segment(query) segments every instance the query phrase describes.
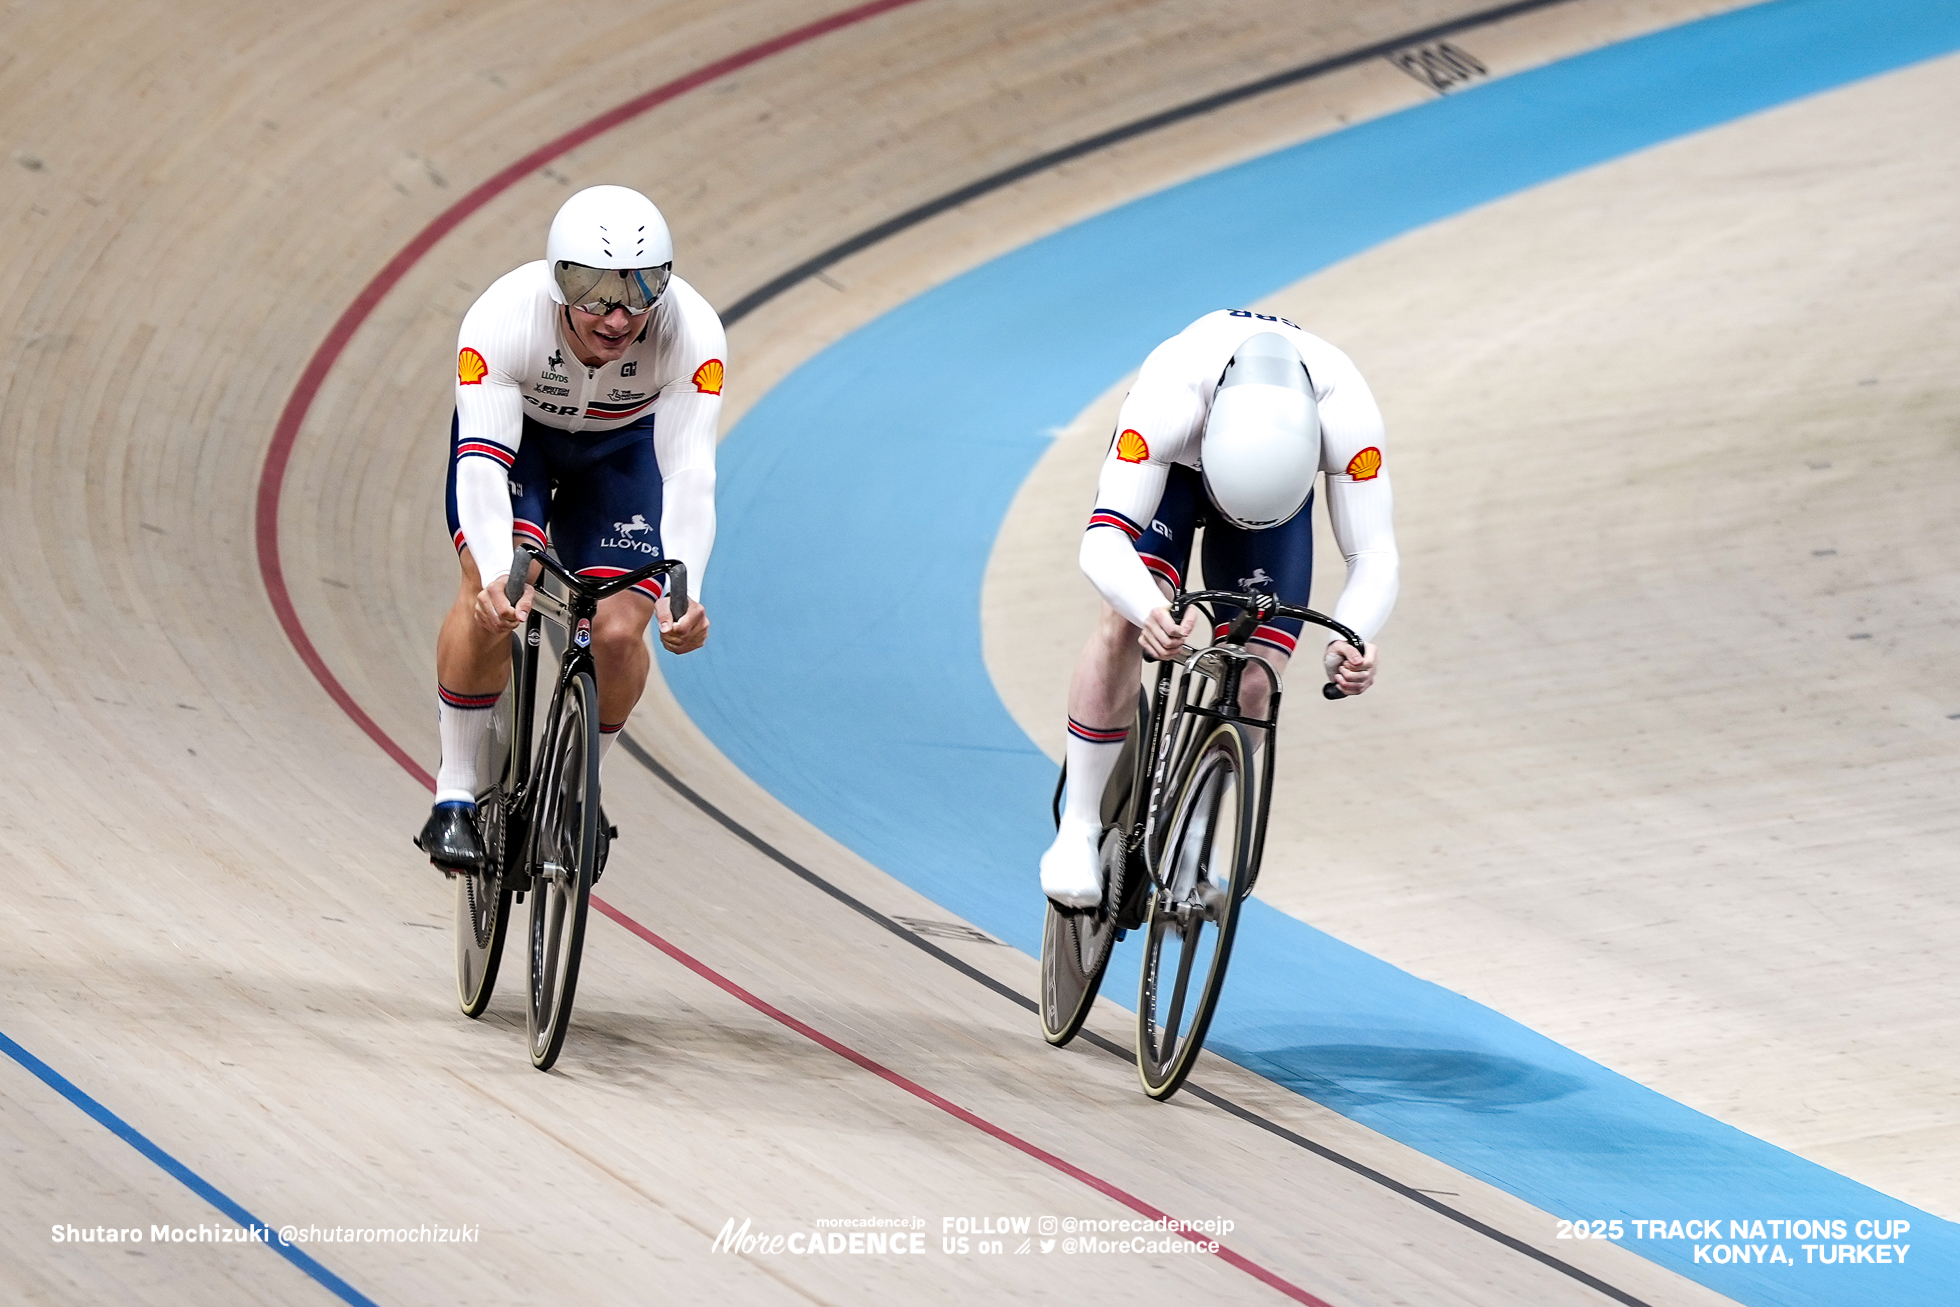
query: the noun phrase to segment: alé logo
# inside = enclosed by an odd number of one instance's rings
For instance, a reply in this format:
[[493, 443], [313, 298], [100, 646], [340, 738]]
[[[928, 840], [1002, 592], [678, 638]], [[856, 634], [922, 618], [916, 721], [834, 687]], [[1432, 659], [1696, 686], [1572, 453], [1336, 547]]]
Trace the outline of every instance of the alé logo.
[[[654, 556], [659, 556], [659, 547], [650, 540], [654, 529], [641, 513], [635, 513], [629, 521], [615, 522], [615, 536], [600, 540], [601, 547], [633, 549]], [[642, 532], [650, 538], [645, 540], [634, 538]]]

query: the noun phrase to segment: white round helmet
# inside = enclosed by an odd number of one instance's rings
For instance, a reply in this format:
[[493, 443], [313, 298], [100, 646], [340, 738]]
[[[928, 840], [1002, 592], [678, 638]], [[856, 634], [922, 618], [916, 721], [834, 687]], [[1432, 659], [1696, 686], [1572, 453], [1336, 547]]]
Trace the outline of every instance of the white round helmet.
[[1276, 332], [1260, 332], [1243, 341], [1223, 372], [1203, 432], [1200, 460], [1205, 489], [1218, 512], [1233, 525], [1252, 530], [1271, 528], [1290, 520], [1307, 501], [1320, 461], [1320, 429], [1317, 405], [1306, 368], [1293, 344]]
[[671, 234], [659, 210], [643, 195], [627, 187], [604, 185], [588, 188], [571, 196], [559, 209], [548, 234], [546, 256], [552, 272], [550, 288], [555, 301], [601, 314], [622, 305], [635, 315], [651, 308], [665, 290], [673, 259]]

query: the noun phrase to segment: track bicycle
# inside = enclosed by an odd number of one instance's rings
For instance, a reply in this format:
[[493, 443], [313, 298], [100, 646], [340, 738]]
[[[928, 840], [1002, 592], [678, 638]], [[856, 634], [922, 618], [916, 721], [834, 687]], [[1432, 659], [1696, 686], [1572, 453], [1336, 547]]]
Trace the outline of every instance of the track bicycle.
[[[1262, 622], [1289, 617], [1325, 627], [1365, 653], [1363, 641], [1345, 625], [1310, 609], [1281, 603], [1268, 593], [1205, 591], [1175, 593], [1170, 613], [1177, 622], [1195, 605], [1220, 625], [1214, 608], [1237, 608], [1224, 634], [1210, 645], [1158, 664], [1153, 687], [1139, 690], [1136, 720], [1101, 800], [1103, 899], [1095, 908], [1071, 909], [1049, 901], [1043, 940], [1040, 1009], [1045, 1038], [1060, 1047], [1077, 1035], [1093, 1004], [1114, 944], [1136, 928], [1147, 931], [1138, 998], [1136, 1056], [1141, 1083], [1151, 1099], [1166, 1100], [1182, 1085], [1198, 1057], [1224, 982], [1241, 905], [1252, 889], [1259, 870], [1272, 792], [1274, 743], [1283, 686], [1269, 661], [1245, 645]], [[1243, 677], [1254, 666], [1266, 676], [1270, 691], [1266, 719], [1245, 717], [1239, 704]], [[1256, 730], [1264, 733], [1265, 766], [1259, 767]], [[1322, 690], [1329, 700], [1347, 697], [1330, 682]], [[1058, 825], [1065, 773], [1054, 791]]]
[[[535, 563], [540, 571], [529, 618], [512, 636], [511, 671], [485, 737], [478, 776], [495, 778], [478, 796], [476, 813], [486, 860], [481, 871], [455, 873], [456, 970], [460, 1010], [473, 1019], [487, 1008], [495, 984], [512, 904], [530, 894], [527, 1029], [531, 1061], [540, 1070], [550, 1069], [562, 1049], [573, 1004], [592, 884], [600, 872], [611, 831], [602, 827], [599, 778], [599, 713], [591, 627], [599, 601], [655, 575], [665, 575], [673, 617], [684, 617], [688, 606], [685, 566], [667, 559], [603, 581], [577, 576], [545, 553], [519, 547], [505, 593], [517, 605]], [[545, 618], [564, 629], [563, 652], [548, 705], [539, 713], [537, 683]], [[546, 588], [547, 576], [559, 582], [558, 593]]]

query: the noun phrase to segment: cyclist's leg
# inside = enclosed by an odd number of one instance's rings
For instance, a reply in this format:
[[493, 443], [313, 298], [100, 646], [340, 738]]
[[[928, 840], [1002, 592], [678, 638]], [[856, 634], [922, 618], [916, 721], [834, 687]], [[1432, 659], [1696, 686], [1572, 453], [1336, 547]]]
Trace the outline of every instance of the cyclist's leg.
[[[1057, 835], [1041, 861], [1042, 887], [1049, 897], [1070, 906], [1094, 906], [1101, 898], [1101, 799], [1133, 721], [1141, 661], [1136, 628], [1104, 603], [1096, 626], [1078, 659], [1070, 685], [1065, 802]], [[1187, 469], [1175, 468], [1150, 526], [1134, 543], [1140, 556], [1168, 594], [1179, 582], [1188, 559], [1196, 509], [1194, 477]]]
[[[1212, 520], [1206, 527], [1203, 560], [1207, 584], [1213, 588], [1264, 591], [1291, 605], [1308, 605], [1313, 567], [1312, 494], [1298, 514], [1279, 527], [1253, 532]], [[1283, 619], [1261, 624], [1249, 643], [1273, 665], [1276, 674], [1283, 674], [1300, 638], [1303, 623], [1296, 619]], [[1240, 704], [1246, 716], [1265, 718], [1270, 686], [1263, 676], [1251, 673], [1242, 682]], [[1218, 614], [1225, 619], [1233, 609]]]
[[[452, 417], [452, 447], [445, 494], [448, 523], [459, 561], [459, 589], [439, 631], [437, 646], [438, 713], [441, 750], [434, 809], [417, 843], [440, 866], [473, 868], [482, 864], [481, 844], [470, 818], [482, 779], [476, 773], [483, 738], [509, 675], [510, 647], [507, 635], [486, 630], [475, 622], [474, 608], [483, 584], [474, 558], [465, 544], [456, 504], [456, 447], [459, 426]], [[528, 462], [522, 449], [510, 475], [516, 538], [525, 543], [542, 543], [542, 506], [527, 503], [525, 478]]]
[[1104, 604], [1095, 629], [1080, 654], [1071, 682], [1066, 744], [1067, 777], [1065, 799], [1056, 835], [1039, 863], [1043, 893], [1067, 907], [1094, 907], [1100, 902], [1103, 888], [1100, 854], [1102, 797], [1131, 728], [1141, 659], [1134, 627]]
[[[582, 576], [616, 576], [663, 557], [659, 529], [662, 507], [662, 484], [649, 420], [596, 439], [597, 458], [564, 450], [551, 509], [551, 533], [562, 563]], [[594, 620], [592, 652], [596, 668], [602, 760], [640, 698], [652, 665], [646, 634], [665, 580], [656, 577], [601, 602]]]
[[[457, 425], [452, 418], [452, 450], [445, 494], [449, 528], [459, 559], [459, 588], [442, 624], [437, 643], [437, 673], [443, 756], [437, 782], [437, 802], [473, 802], [479, 781], [475, 774], [478, 741], [508, 678], [510, 651], [508, 635], [486, 630], [475, 621], [474, 610], [483, 584], [474, 559], [464, 541], [455, 499]], [[518, 542], [542, 548], [547, 488], [537, 442], [531, 439], [537, 424], [527, 423], [517, 460], [509, 472], [514, 524], [513, 538]]]

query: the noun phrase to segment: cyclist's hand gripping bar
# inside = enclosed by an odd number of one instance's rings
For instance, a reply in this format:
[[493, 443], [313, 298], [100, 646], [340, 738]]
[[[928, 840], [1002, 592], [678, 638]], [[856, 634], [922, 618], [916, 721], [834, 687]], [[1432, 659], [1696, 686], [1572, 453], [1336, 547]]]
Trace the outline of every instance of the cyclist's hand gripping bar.
[[667, 573], [667, 586], [666, 593], [670, 602], [670, 612], [673, 619], [677, 621], [685, 616], [689, 608], [689, 599], [687, 587], [687, 573], [684, 563], [672, 559], [670, 569]]
[[521, 598], [529, 577], [533, 553], [528, 547], [520, 546], [515, 549], [512, 567], [507, 579], [505, 590], [507, 602], [515, 607]]

